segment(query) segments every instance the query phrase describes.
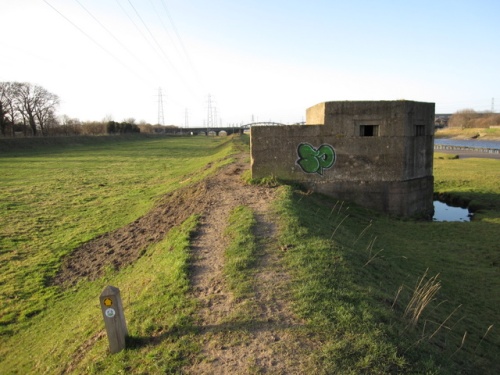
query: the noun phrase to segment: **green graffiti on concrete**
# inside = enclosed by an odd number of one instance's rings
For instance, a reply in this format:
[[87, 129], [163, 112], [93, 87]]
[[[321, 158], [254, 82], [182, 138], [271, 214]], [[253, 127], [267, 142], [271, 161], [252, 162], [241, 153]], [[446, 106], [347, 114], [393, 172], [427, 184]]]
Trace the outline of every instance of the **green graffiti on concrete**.
[[324, 170], [332, 167], [336, 159], [335, 152], [332, 146], [327, 144], [323, 144], [317, 149], [311, 145], [307, 143], [301, 143], [298, 147], [297, 151], [299, 158], [296, 163], [301, 167], [304, 172], [309, 173], [316, 173], [323, 175]]

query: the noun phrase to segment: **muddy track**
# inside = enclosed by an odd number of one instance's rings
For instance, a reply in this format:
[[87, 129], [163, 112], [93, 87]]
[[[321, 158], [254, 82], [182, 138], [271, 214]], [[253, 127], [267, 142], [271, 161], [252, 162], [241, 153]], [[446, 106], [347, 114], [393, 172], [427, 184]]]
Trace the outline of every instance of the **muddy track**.
[[[203, 347], [202, 352], [184, 372], [191, 374], [246, 374], [251, 373], [300, 374], [304, 356], [305, 340], [298, 333], [302, 324], [293, 314], [289, 305], [288, 285], [289, 279], [283, 268], [281, 260], [282, 253], [275, 238], [276, 230], [270, 210], [270, 205], [276, 194], [275, 189], [244, 185], [239, 175], [248, 166], [240, 161], [222, 171], [208, 186], [209, 195], [217, 200], [211, 201], [208, 209], [204, 215], [199, 230], [192, 243], [193, 261], [191, 276], [193, 295], [201, 303], [196, 322], [200, 329], [200, 337]], [[237, 302], [228, 289], [223, 277], [224, 253], [227, 244], [223, 234], [227, 224], [230, 211], [238, 205], [248, 206], [254, 211], [257, 222], [255, 232], [259, 242], [259, 258], [254, 284], [253, 298]]]
[[95, 280], [103, 275], [106, 269], [111, 268], [117, 270], [131, 264], [138, 259], [151, 244], [161, 241], [171, 228], [179, 225], [190, 216], [197, 213], [201, 213], [206, 209], [207, 184], [205, 180], [192, 186], [180, 189], [165, 196], [153, 210], [130, 224], [101, 236], [80, 246], [69, 256], [65, 259], [59, 272], [51, 282], [55, 285], [60, 285], [66, 287], [76, 284], [81, 279]]

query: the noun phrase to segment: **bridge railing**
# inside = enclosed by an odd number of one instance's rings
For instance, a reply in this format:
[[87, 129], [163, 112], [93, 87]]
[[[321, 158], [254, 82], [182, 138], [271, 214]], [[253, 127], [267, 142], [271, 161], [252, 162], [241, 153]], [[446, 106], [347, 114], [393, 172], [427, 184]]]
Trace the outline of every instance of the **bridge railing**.
[[484, 153], [499, 154], [500, 154], [500, 149], [485, 148], [473, 147], [461, 146], [443, 145], [435, 144], [434, 146], [434, 150], [441, 150], [462, 151], [467, 151]]
[[247, 129], [252, 127], [253, 126], [288, 126], [299, 125], [303, 125], [306, 123], [297, 123], [289, 125], [281, 123], [275, 122], [254, 122], [252, 123], [246, 124], [241, 126], [241, 128]]

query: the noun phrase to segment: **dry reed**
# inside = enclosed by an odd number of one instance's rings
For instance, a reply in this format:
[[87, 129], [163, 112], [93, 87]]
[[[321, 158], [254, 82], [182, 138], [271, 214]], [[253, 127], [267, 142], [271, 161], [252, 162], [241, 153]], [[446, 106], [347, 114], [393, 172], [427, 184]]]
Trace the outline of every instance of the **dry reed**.
[[403, 315], [405, 318], [409, 318], [411, 326], [416, 326], [421, 315], [425, 308], [430, 304], [441, 287], [440, 283], [437, 279], [439, 274], [431, 278], [426, 281], [428, 269], [427, 269], [424, 274], [419, 280], [413, 292], [413, 294], [407, 306]]

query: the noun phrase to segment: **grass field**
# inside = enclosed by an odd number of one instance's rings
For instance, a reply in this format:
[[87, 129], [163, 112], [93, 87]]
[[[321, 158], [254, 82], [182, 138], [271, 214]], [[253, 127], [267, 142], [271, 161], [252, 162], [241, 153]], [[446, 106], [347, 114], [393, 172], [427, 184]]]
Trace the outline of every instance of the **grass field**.
[[[498, 224], [483, 221], [468, 223], [433, 223], [396, 220], [351, 206], [340, 208], [340, 202], [332, 212], [336, 203], [323, 197], [305, 197], [289, 188], [281, 202], [280, 215], [283, 221], [281, 242], [291, 245], [292, 250], [287, 253], [289, 265], [295, 276], [295, 292], [298, 310], [311, 324], [330, 333], [321, 353], [317, 353], [317, 368], [328, 369], [323, 373], [362, 373], [369, 367], [369, 373], [389, 373], [394, 372], [456, 374], [496, 374], [499, 370], [500, 337], [498, 333], [500, 297]], [[409, 303], [416, 290], [423, 300], [427, 289], [418, 290], [417, 283], [422, 278], [424, 284], [436, 276], [437, 294], [429, 295], [429, 305]]]
[[479, 139], [486, 140], [500, 140], [500, 128], [467, 128], [469, 129], [453, 128], [448, 127], [446, 128], [437, 130], [435, 134], [436, 138], [451, 138], [468, 139], [479, 136]]
[[[189, 242], [199, 218], [192, 216], [160, 242], [150, 247], [138, 261], [119, 272], [110, 269], [100, 280], [81, 282], [67, 291], [49, 284], [64, 256], [80, 244], [137, 219], [151, 209], [162, 195], [205, 177], [227, 161], [237, 142], [233, 139], [189, 138], [103, 138], [50, 143], [10, 146], [0, 151], [0, 248], [0, 374], [110, 374], [177, 373], [200, 350], [198, 332], [192, 321], [197, 305], [189, 296]], [[279, 225], [278, 242], [289, 249], [283, 257], [292, 279], [293, 305], [297, 314], [308, 323], [299, 334], [317, 338], [322, 345], [307, 354], [317, 373], [500, 374], [500, 252], [498, 237], [500, 221], [500, 162], [486, 159], [442, 159], [435, 159], [435, 192], [471, 202], [478, 211], [472, 223], [434, 223], [395, 219], [318, 195], [308, 195], [291, 186], [279, 186], [281, 194], [275, 205]], [[234, 292], [244, 299], [250, 288], [258, 241], [252, 235], [254, 220], [248, 207], [240, 207], [231, 214], [226, 274]], [[112, 356], [107, 353], [107, 343], [103, 336], [98, 297], [104, 285], [120, 285], [129, 329], [128, 350]]]
[[[60, 139], [55, 139], [53, 144], [22, 143], [15, 151], [9, 150], [0, 153], [0, 180], [2, 188], [0, 192], [0, 294], [3, 301], [0, 312], [0, 329], [7, 335], [14, 333], [31, 318], [40, 313], [57, 298], [57, 288], [50, 286], [50, 281], [60, 265], [62, 258], [77, 246], [102, 234], [120, 227], [145, 214], [161, 196], [177, 188], [201, 179], [222, 163], [228, 163], [227, 157], [231, 149], [229, 139], [197, 138], [97, 138], [80, 139], [77, 144], [60, 143]], [[213, 168], [205, 169], [210, 162]]]

